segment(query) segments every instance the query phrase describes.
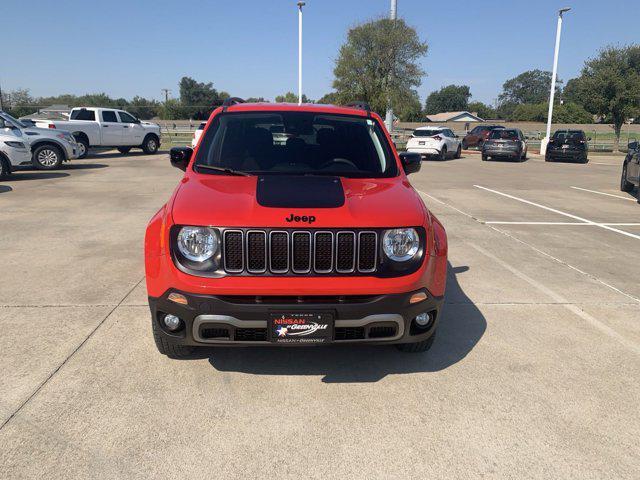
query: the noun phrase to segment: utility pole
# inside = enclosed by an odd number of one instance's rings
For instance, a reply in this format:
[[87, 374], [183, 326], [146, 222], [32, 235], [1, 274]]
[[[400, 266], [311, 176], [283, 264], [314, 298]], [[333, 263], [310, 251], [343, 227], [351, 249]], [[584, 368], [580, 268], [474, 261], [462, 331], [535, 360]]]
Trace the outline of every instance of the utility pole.
[[169, 93], [170, 95], [171, 90], [166, 88], [164, 88], [160, 90], [164, 93], [165, 97], [165, 103], [167, 103], [169, 98]]
[[546, 130], [546, 136], [542, 141], [540, 151], [541, 155], [544, 155], [551, 135], [551, 127], [553, 111], [555, 92], [558, 60], [562, 25], [563, 15], [571, 9], [570, 7], [566, 7], [559, 10], [558, 13], [557, 27], [555, 45], [553, 65], [551, 86], [549, 103], [548, 116]]
[[0, 85], [0, 111], [4, 110], [2, 96], [2, 92], [1, 83]]
[[302, 39], [302, 7], [306, 5], [304, 1], [297, 1], [298, 11], [298, 62], [298, 104], [301, 105], [302, 103]]
[[[387, 98], [387, 107], [385, 119], [385, 123], [387, 130], [391, 133], [393, 129], [393, 111], [390, 98]], [[397, 17], [397, 0], [391, 0], [390, 15], [391, 20], [395, 21]]]

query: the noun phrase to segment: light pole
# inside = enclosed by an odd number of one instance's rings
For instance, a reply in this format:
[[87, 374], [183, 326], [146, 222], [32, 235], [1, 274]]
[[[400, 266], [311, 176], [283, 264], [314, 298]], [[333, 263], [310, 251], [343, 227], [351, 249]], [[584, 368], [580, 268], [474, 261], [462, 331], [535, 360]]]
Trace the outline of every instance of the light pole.
[[[385, 123], [387, 130], [391, 133], [393, 129], [393, 111], [390, 98], [387, 98], [387, 109], [385, 119]], [[391, 0], [390, 13], [390, 20], [396, 20], [397, 16], [397, 0]]]
[[304, 1], [297, 2], [298, 10], [298, 31], [299, 35], [298, 50], [298, 104], [301, 105], [302, 103], [302, 7], [306, 5]]
[[569, 7], [565, 7], [558, 11], [557, 29], [556, 34], [555, 46], [553, 66], [551, 86], [549, 104], [547, 124], [545, 137], [542, 141], [541, 146], [540, 153], [544, 155], [551, 135], [551, 127], [556, 84], [557, 70], [561, 33], [563, 14], [572, 9]]

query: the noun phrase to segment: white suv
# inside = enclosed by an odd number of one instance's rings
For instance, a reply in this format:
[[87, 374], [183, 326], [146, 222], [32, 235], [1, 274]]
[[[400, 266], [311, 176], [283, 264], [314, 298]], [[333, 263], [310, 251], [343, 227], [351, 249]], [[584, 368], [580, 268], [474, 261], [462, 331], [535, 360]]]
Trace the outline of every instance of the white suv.
[[418, 153], [424, 158], [434, 157], [444, 161], [447, 157], [460, 158], [462, 149], [460, 140], [450, 128], [439, 126], [418, 127], [413, 133], [407, 144], [406, 151]]
[[8, 134], [0, 130], [0, 180], [5, 178], [12, 172], [13, 167], [31, 162], [31, 154], [28, 140], [16, 138], [16, 136]]

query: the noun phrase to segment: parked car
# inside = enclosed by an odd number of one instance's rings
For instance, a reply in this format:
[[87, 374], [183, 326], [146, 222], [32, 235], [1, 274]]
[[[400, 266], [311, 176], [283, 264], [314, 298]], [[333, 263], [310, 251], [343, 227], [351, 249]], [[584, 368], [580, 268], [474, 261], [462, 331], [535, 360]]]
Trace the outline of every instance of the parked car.
[[0, 131], [7, 135], [15, 137], [16, 141], [29, 144], [32, 153], [31, 162], [35, 168], [43, 170], [49, 170], [59, 168], [63, 162], [78, 158], [80, 149], [73, 136], [68, 131], [59, 131], [34, 127], [29, 127], [5, 112], [0, 111]]
[[488, 137], [491, 132], [496, 129], [500, 129], [505, 127], [498, 125], [478, 125], [466, 134], [462, 141], [462, 148], [467, 149], [470, 147], [476, 147], [481, 148], [483, 143]]
[[[217, 345], [312, 345], [336, 343], [398, 344], [403, 351], [424, 351], [431, 347], [443, 304], [447, 265], [447, 241], [444, 227], [426, 207], [406, 176], [421, 169], [421, 156], [412, 152], [397, 153], [381, 118], [364, 104], [344, 107], [308, 104], [248, 104], [232, 97], [213, 112], [194, 157], [191, 147], [172, 147], [171, 163], [186, 173], [178, 188], [147, 226], [145, 241], [146, 280], [155, 342], [159, 351], [174, 358], [189, 354], [194, 347]], [[285, 145], [276, 144], [270, 127], [281, 125], [290, 136]]]
[[580, 130], [559, 130], [554, 133], [550, 139], [546, 149], [545, 160], [549, 162], [551, 161], [566, 160], [577, 161], [584, 163], [588, 163], [588, 142], [591, 138], [587, 138], [584, 131]]
[[446, 127], [438, 126], [418, 127], [413, 133], [411, 138], [407, 141], [406, 151], [418, 153], [424, 158], [436, 157], [440, 160], [445, 160], [447, 157], [460, 158], [462, 149], [460, 141], [453, 131]]
[[14, 135], [5, 133], [4, 129], [0, 129], [0, 179], [4, 179], [8, 177], [16, 166], [31, 163], [31, 154], [28, 139], [18, 138]]
[[620, 189], [624, 192], [631, 192], [635, 186], [638, 190], [637, 199], [640, 204], [640, 145], [637, 140], [633, 142], [629, 143], [628, 147], [628, 151], [623, 163], [621, 178], [621, 184]]
[[198, 126], [196, 130], [194, 132], [194, 136], [191, 143], [193, 149], [194, 148], [195, 148], [198, 142], [198, 141], [201, 137], [203, 131], [206, 125], [206, 122], [201, 122]]
[[501, 129], [494, 129], [489, 136], [482, 146], [482, 160], [494, 159], [509, 159], [519, 161], [526, 161], [528, 148], [526, 138], [520, 129], [508, 128]]
[[85, 158], [91, 147], [111, 147], [116, 148], [122, 153], [126, 154], [133, 148], [141, 148], [146, 154], [155, 154], [159, 148], [161, 143], [160, 127], [155, 123], [141, 121], [131, 114], [122, 110], [106, 108], [83, 108], [73, 108], [70, 113], [70, 120], [66, 121], [53, 120], [45, 120], [37, 121], [38, 126], [51, 129], [63, 129], [71, 132], [80, 146], [81, 151], [78, 158]]

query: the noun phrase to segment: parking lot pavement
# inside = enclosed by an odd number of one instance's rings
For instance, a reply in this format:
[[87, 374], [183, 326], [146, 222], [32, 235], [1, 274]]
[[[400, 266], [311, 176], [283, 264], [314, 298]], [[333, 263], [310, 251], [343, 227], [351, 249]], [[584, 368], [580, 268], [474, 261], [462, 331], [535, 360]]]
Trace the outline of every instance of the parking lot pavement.
[[143, 279], [142, 242], [145, 223], [170, 194], [180, 176], [163, 155], [119, 157], [104, 156], [76, 162], [54, 176], [23, 172], [0, 186], [0, 214], [3, 283], [0, 289], [0, 359], [5, 368], [0, 380], [0, 467], [5, 478], [188, 478], [235, 477], [286, 478], [418, 478], [639, 478], [638, 409], [640, 398], [640, 269], [636, 268], [640, 231], [640, 223], [640, 207], [617, 190], [620, 163], [582, 165], [546, 163], [535, 157], [525, 163], [481, 162], [477, 156], [443, 162], [427, 162], [411, 181], [447, 229], [450, 241], [450, 266], [445, 310], [434, 347], [428, 354], [407, 355], [388, 347], [283, 349], [216, 349], [182, 362], [159, 356], [151, 338]]

